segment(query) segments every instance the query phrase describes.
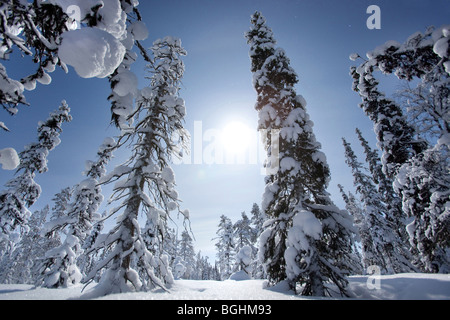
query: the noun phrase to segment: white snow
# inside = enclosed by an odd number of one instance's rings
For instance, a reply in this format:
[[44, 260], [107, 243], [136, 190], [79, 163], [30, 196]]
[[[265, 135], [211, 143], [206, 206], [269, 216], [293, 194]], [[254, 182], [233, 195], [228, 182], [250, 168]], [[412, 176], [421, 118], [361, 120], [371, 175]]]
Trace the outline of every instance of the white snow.
[[190, 215], [190, 211], [187, 209], [186, 209], [181, 212], [185, 219], [189, 219]]
[[31, 80], [24, 82], [23, 85], [26, 90], [31, 91], [35, 90], [36, 86], [36, 80]]
[[151, 99], [151, 98], [153, 94], [153, 90], [149, 87], [144, 87], [144, 88], [140, 90], [140, 93], [143, 98], [147, 99]]
[[131, 31], [134, 37], [134, 39], [139, 41], [144, 40], [148, 37], [149, 33], [149, 32], [144, 22], [140, 21], [135, 21], [131, 26]]
[[[114, 294], [99, 298], [106, 300], [296, 300], [305, 299], [305, 297], [297, 296], [283, 283], [271, 288], [266, 288], [266, 280], [243, 280], [239, 281], [231, 280], [220, 281], [206, 280], [175, 280], [168, 293], [158, 289], [148, 292]], [[349, 292], [352, 299], [363, 299], [404, 300], [408, 299], [419, 300], [450, 300], [450, 275], [446, 274], [405, 273], [405, 274], [373, 276], [349, 276]], [[36, 288], [32, 285], [12, 285], [0, 284], [0, 300], [62, 300], [83, 298], [83, 294], [88, 294], [95, 284], [88, 285], [82, 293], [83, 285], [78, 285], [63, 289], [56, 289]], [[306, 299], [315, 299], [313, 296]], [[342, 298], [338, 296], [334, 298]]]
[[94, 77], [103, 78], [113, 73], [123, 60], [126, 49], [114, 36], [107, 32], [96, 28], [85, 28], [77, 30], [73, 30], [66, 32], [62, 35], [62, 42], [59, 48], [58, 55], [63, 63], [73, 66], [80, 77], [86, 78], [90, 78]]
[[135, 95], [137, 92], [138, 88], [138, 80], [136, 75], [132, 72], [128, 70], [121, 70], [113, 79], [114, 81], [118, 81], [113, 90], [116, 94], [122, 97], [126, 96], [129, 94]]
[[379, 55], [383, 55], [387, 49], [398, 49], [402, 46], [401, 43], [398, 42], [394, 40], [389, 40], [384, 44], [377, 47], [372, 51], [367, 53], [367, 57], [370, 59], [372, 59], [377, 56]]
[[24, 90], [24, 85], [18, 81], [9, 78], [6, 72], [6, 68], [0, 63], [0, 92], [4, 92], [2, 93], [10, 96], [13, 97], [22, 95], [22, 94]]
[[4, 122], [0, 121], [0, 128], [6, 131], [9, 131], [8, 127], [6, 126]]
[[448, 42], [447, 38], [442, 38], [436, 42], [433, 48], [434, 52], [441, 57], [445, 57], [447, 55], [448, 47]]
[[252, 261], [251, 257], [252, 255], [252, 250], [251, 246], [247, 245], [246, 245], [244, 246], [243, 246], [236, 256], [237, 262], [241, 262], [246, 265], [250, 265]]
[[239, 281], [250, 280], [250, 277], [243, 269], [232, 274], [229, 278], [229, 280]]
[[298, 164], [292, 157], [285, 157], [281, 159], [280, 164], [280, 168], [282, 172], [288, 171], [293, 169], [296, 171], [299, 169]]
[[321, 163], [325, 164], [327, 163], [326, 154], [320, 151], [316, 151], [312, 156], [313, 161], [317, 162], [321, 162]]
[[122, 40], [126, 38], [126, 19], [127, 17], [125, 12], [121, 8], [120, 0], [111, 0], [107, 1], [102, 1], [103, 6], [99, 10], [98, 12], [102, 17], [97, 26], [99, 28], [107, 32], [112, 35], [117, 39]]
[[180, 262], [176, 264], [174, 268], [174, 272], [173, 274], [176, 280], [180, 279], [182, 275], [183, 275], [186, 270], [186, 267]]
[[[312, 212], [299, 208], [294, 217], [292, 225], [289, 229], [288, 232], [287, 248], [284, 253], [286, 264], [286, 272], [289, 279], [295, 279], [302, 271], [298, 262], [298, 257], [301, 252], [308, 252], [312, 249], [310, 245], [311, 239], [319, 239], [322, 233], [322, 227], [321, 223]], [[307, 254], [302, 257], [303, 262], [306, 264], [310, 264], [310, 256]]]
[[115, 177], [121, 177], [131, 172], [132, 170], [133, 169], [129, 167], [124, 165], [118, 165], [120, 166], [116, 166], [111, 172], [100, 179], [99, 183], [103, 183], [112, 179]]
[[360, 57], [358, 53], [353, 53], [351, 54], [350, 54], [349, 58], [351, 61], [355, 61]]
[[438, 148], [439, 147], [444, 145], [448, 147], [450, 150], [450, 133], [445, 133], [447, 134], [442, 134], [444, 135], [440, 137], [437, 143]]
[[317, 239], [321, 236], [322, 232], [322, 226], [319, 220], [315, 216], [312, 212], [305, 210], [301, 210], [296, 213], [293, 219], [293, 227], [300, 228], [300, 231], [309, 236], [315, 239]]
[[7, 170], [13, 170], [17, 168], [20, 163], [20, 160], [17, 153], [15, 149], [11, 148], [6, 148], [1, 150], [0, 151], [0, 164], [2, 165], [2, 169]]
[[306, 99], [301, 95], [297, 95], [296, 97], [296, 101], [301, 104], [305, 109], [307, 105]]
[[170, 167], [166, 167], [162, 169], [161, 175], [162, 179], [168, 183], [174, 183], [175, 181], [175, 175], [173, 171]]
[[100, 5], [101, 6], [97, 14], [101, 17], [96, 27], [105, 31], [111, 34], [118, 39], [123, 39], [126, 35], [126, 13], [122, 10], [121, 5], [119, 0], [110, 0], [106, 1], [96, 0], [50, 0], [50, 2], [59, 5], [68, 16], [76, 22], [75, 27], [89, 14], [93, 14], [91, 8]]
[[43, 75], [39, 78], [35, 79], [40, 83], [45, 85], [49, 85], [51, 83], [52, 79], [47, 73], [43, 73]]
[[[450, 25], [445, 25], [447, 26], [443, 26], [435, 31], [432, 36], [435, 40], [435, 43], [433, 47], [434, 52], [438, 55], [445, 60], [448, 60], [450, 53], [449, 42], [450, 44]], [[450, 74], [450, 62], [448, 61], [444, 61], [443, 64], [446, 71]]]
[[[350, 277], [350, 288], [354, 298], [361, 299], [374, 299], [397, 300], [450, 300], [450, 275], [446, 274], [438, 274], [406, 273], [402, 274], [377, 276], [358, 276]], [[379, 284], [377, 289], [376, 283], [377, 279]]]
[[447, 61], [443, 63], [444, 67], [448, 74], [449, 73], [450, 75], [450, 61]]
[[114, 147], [116, 145], [116, 141], [112, 137], [108, 137], [106, 138], [105, 138], [102, 144], [99, 148], [99, 152], [102, 152], [107, 149]]

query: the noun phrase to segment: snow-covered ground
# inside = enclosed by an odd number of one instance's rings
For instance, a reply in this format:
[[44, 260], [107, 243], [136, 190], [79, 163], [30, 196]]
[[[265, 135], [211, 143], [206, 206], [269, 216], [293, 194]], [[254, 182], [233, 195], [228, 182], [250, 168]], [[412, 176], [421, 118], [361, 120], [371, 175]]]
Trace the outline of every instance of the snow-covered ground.
[[[285, 300], [306, 299], [295, 295], [283, 283], [271, 289], [264, 289], [264, 280], [251, 280], [237, 281], [233, 280], [219, 281], [177, 280], [168, 293], [160, 289], [148, 292], [116, 294], [103, 297], [99, 299], [128, 300]], [[450, 275], [434, 274], [409, 273], [383, 276], [378, 278], [366, 276], [354, 276], [349, 279], [349, 291], [354, 299], [382, 299], [399, 300], [403, 299], [426, 300], [450, 300]], [[35, 288], [30, 285], [2, 285], [0, 287], [0, 300], [62, 300], [83, 298], [83, 294], [90, 292], [90, 286], [81, 292], [83, 286], [77, 286], [65, 289], [53, 289]]]

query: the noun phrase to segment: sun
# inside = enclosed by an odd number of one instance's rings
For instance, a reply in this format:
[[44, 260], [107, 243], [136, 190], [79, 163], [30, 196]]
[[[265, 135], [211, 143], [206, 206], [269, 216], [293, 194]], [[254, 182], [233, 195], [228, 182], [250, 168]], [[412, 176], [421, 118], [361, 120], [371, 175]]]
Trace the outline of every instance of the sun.
[[250, 145], [252, 138], [252, 130], [248, 126], [241, 122], [237, 121], [232, 121], [225, 125], [222, 131], [221, 137], [221, 141], [225, 151], [229, 154], [240, 154], [245, 153], [248, 149]]

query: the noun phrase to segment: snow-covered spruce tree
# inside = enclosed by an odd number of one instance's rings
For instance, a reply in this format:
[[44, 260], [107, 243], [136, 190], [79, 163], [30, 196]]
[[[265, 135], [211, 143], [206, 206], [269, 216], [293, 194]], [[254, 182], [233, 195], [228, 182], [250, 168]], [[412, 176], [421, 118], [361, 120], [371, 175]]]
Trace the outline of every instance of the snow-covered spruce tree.
[[[249, 263], [254, 261], [257, 256], [256, 242], [251, 241], [254, 237], [255, 232], [251, 226], [251, 222], [246, 213], [242, 211], [241, 216], [242, 218], [235, 222], [233, 227], [234, 229], [234, 239], [235, 246], [234, 250], [236, 258], [236, 263], [234, 271], [243, 270], [244, 265], [243, 262], [245, 259], [245, 268], [249, 271], [253, 271], [252, 267]], [[246, 250], [243, 251], [243, 260], [238, 262], [237, 258], [239, 253], [243, 247], [248, 247], [252, 249], [250, 253]], [[249, 258], [251, 262], [246, 262]]]
[[353, 85], [353, 90], [359, 93], [363, 101], [360, 106], [368, 116], [374, 123], [374, 128], [377, 138], [377, 145], [383, 152], [382, 158], [383, 171], [386, 176], [390, 178], [394, 178], [400, 166], [413, 156], [423, 151], [424, 147], [423, 142], [414, 140], [414, 130], [406, 121], [404, 114], [399, 106], [392, 100], [388, 98], [381, 92], [377, 88], [379, 81], [373, 76], [376, 66], [368, 62], [364, 62], [360, 67], [351, 67], [351, 74], [354, 80]]
[[58, 244], [57, 239], [53, 239], [50, 242], [45, 238], [40, 235], [41, 229], [45, 222], [50, 210], [48, 205], [41, 210], [34, 212], [29, 219], [29, 231], [23, 235], [20, 241], [15, 247], [13, 251], [10, 255], [4, 255], [0, 261], [0, 283], [32, 284], [33, 280], [34, 266], [36, 261], [44, 255], [46, 250], [50, 249], [50, 247], [54, 247]]
[[435, 145], [437, 140], [444, 136], [450, 135], [450, 89], [448, 83], [448, 74], [441, 66], [437, 66], [435, 72], [430, 72], [424, 75], [422, 81], [417, 84], [417, 87], [412, 87], [410, 83], [406, 82], [402, 88], [393, 94], [406, 111], [407, 120], [415, 129], [415, 133], [419, 138], [427, 141], [429, 145]]
[[[324, 296], [329, 293], [328, 280], [336, 285], [341, 294], [346, 294], [347, 276], [351, 269], [352, 229], [351, 219], [347, 212], [339, 209], [332, 202], [326, 189], [329, 182], [329, 169], [324, 155], [320, 150], [320, 144], [316, 141], [312, 128], [313, 124], [307, 113], [305, 100], [295, 92], [294, 85], [299, 81], [283, 49], [274, 49], [272, 39], [260, 40], [266, 33], [259, 30], [268, 30], [261, 15], [257, 13], [252, 16], [252, 29], [246, 34], [247, 40], [251, 47], [250, 56], [252, 60], [253, 82], [258, 95], [257, 102], [255, 107], [259, 114], [259, 129], [267, 130], [268, 136], [265, 144], [269, 159], [277, 138], [279, 151], [279, 170], [266, 177], [266, 184], [262, 207], [268, 219], [264, 225], [264, 230], [260, 237], [260, 259], [264, 264], [271, 285], [287, 279], [293, 289], [297, 289], [297, 284], [302, 285], [301, 292], [304, 295]], [[275, 130], [279, 130], [279, 137], [271, 136]]]
[[[170, 283], [170, 277], [158, 278], [153, 269], [165, 267], [167, 275], [171, 274], [167, 263], [147, 250], [142, 238], [138, 218], [141, 212], [154, 224], [154, 236], [161, 242], [168, 229], [167, 222], [170, 212], [177, 211], [188, 218], [188, 212], [180, 210], [178, 195], [175, 189], [175, 176], [169, 164], [174, 155], [174, 151], [185, 138], [182, 125], [185, 114], [184, 102], [178, 94], [180, 84], [184, 71], [184, 65], [180, 57], [187, 54], [181, 46], [181, 40], [167, 37], [163, 39], [155, 41], [152, 48], [154, 60], [149, 68], [152, 73], [149, 87], [143, 89], [136, 102], [137, 107], [133, 114], [136, 124], [131, 128], [124, 131], [120, 141], [131, 141], [133, 153], [127, 162], [113, 170], [105, 181], [119, 181], [115, 184], [112, 201], [122, 201], [110, 214], [122, 211], [117, 220], [117, 225], [96, 244], [111, 251], [93, 270], [82, 282], [88, 282], [105, 269], [99, 284], [93, 291], [92, 295], [103, 295], [113, 293], [144, 290], [157, 286], [164, 288]], [[146, 278], [140, 278], [133, 266], [137, 267], [146, 274]], [[174, 142], [173, 136], [177, 136], [180, 140]]]
[[67, 215], [68, 210], [70, 206], [70, 202], [74, 191], [72, 187], [67, 187], [63, 189], [60, 192], [56, 193], [52, 199], [54, 206], [52, 207], [52, 211], [51, 216], [49, 220], [54, 220], [59, 219]]
[[[360, 94], [363, 102], [361, 106], [373, 122], [378, 141], [378, 146], [383, 153], [382, 160], [384, 173], [394, 180], [395, 190], [402, 199], [403, 212], [414, 219], [407, 227], [411, 245], [419, 252], [421, 261], [428, 272], [446, 272], [449, 268], [449, 245], [448, 241], [449, 229], [449, 183], [450, 179], [448, 157], [450, 142], [447, 128], [434, 121], [432, 130], [438, 129], [437, 143], [433, 146], [426, 141], [421, 128], [414, 127], [415, 122], [408, 124], [400, 106], [385, 97], [377, 88], [378, 83], [373, 76], [374, 71], [379, 70], [386, 74], [394, 73], [400, 79], [410, 80], [417, 79], [422, 81], [419, 86], [430, 88], [432, 104], [421, 109], [422, 119], [433, 117], [433, 110], [437, 106], [445, 111], [448, 106], [449, 78], [449, 58], [450, 26], [444, 26], [437, 29], [429, 27], [424, 34], [419, 32], [414, 34], [403, 44], [394, 41], [390, 41], [367, 54], [369, 59], [357, 67], [352, 67], [351, 71], [354, 81], [353, 89]], [[351, 57], [358, 58], [359, 54]]]
[[[182, 265], [182, 259], [179, 255], [179, 251], [180, 241], [174, 228], [168, 227], [165, 231], [164, 237], [158, 236], [157, 233], [159, 232], [157, 226], [153, 223], [157, 221], [147, 219], [144, 227], [141, 231], [143, 241], [148, 251], [154, 256], [160, 257], [161, 264], [154, 269], [154, 273], [158, 278], [163, 279], [167, 277], [166, 283], [171, 283], [171, 277], [180, 278], [184, 273], [185, 269], [183, 264], [183, 272], [177, 275], [175, 271], [177, 263], [178, 264]], [[147, 278], [145, 272], [142, 268], [138, 268], [143, 278]], [[171, 270], [173, 274], [166, 271]]]
[[393, 188], [393, 181], [384, 174], [382, 168], [381, 160], [378, 155], [378, 152], [370, 147], [368, 141], [362, 136], [362, 132], [358, 129], [355, 130], [363, 148], [366, 159], [365, 159], [372, 177], [373, 182], [376, 184], [377, 190], [384, 203], [386, 210], [386, 220], [393, 224], [396, 233], [401, 241], [401, 243], [404, 247], [404, 251], [410, 251], [410, 248], [408, 240], [408, 235], [406, 231], [406, 220], [407, 216], [403, 213], [401, 200]]
[[[62, 123], [72, 121], [69, 107], [64, 100], [58, 110], [52, 112], [47, 120], [38, 124], [38, 142], [26, 146], [24, 151], [19, 154], [21, 162], [17, 169], [16, 176], [4, 185], [8, 188], [0, 192], [0, 240], [6, 241], [10, 241], [9, 236], [19, 228], [21, 235], [28, 230], [28, 220], [31, 214], [28, 208], [35, 203], [41, 193], [41, 188], [34, 180], [37, 173], [43, 173], [48, 171], [47, 162], [47, 157], [50, 151], [61, 143], [59, 137], [62, 131]], [[9, 242], [11, 246], [13, 242]]]
[[450, 191], [449, 187], [450, 183], [450, 159], [447, 147], [443, 146], [442, 150], [430, 149], [413, 158], [404, 166], [400, 170], [394, 183], [395, 190], [403, 195], [403, 210], [410, 216], [415, 218], [407, 226], [410, 244], [419, 254], [420, 261], [426, 271], [436, 273], [450, 273], [450, 244], [448, 240], [450, 236]]
[[246, 273], [249, 279], [251, 278], [253, 272], [252, 263], [254, 259], [254, 249], [253, 247], [249, 245], [244, 245], [246, 246], [241, 247], [239, 251], [237, 252], [236, 257], [236, 264], [240, 266], [239, 267], [240, 272], [243, 272], [242, 271]]
[[387, 219], [388, 211], [380, 193], [378, 193], [371, 177], [363, 172], [363, 165], [359, 162], [350, 145], [344, 138], [343, 143], [345, 150], [346, 162], [351, 169], [353, 174], [356, 190], [360, 195], [360, 199], [363, 206], [362, 220], [359, 225], [359, 229], [362, 247], [363, 265], [366, 270], [369, 266], [375, 265], [379, 267], [383, 273], [387, 274], [409, 272], [413, 270], [409, 254], [396, 231], [396, 225]]
[[[173, 270], [173, 264], [175, 259], [178, 255], [179, 245], [179, 240], [175, 228], [168, 228], [164, 240], [163, 238], [162, 249], [163, 253], [169, 257], [169, 265]], [[150, 243], [154, 242], [155, 238], [153, 234], [144, 234], [144, 240], [148, 249], [152, 252]], [[148, 240], [145, 239], [146, 236]]]
[[[24, 96], [23, 95], [24, 87], [20, 82], [15, 80], [8, 77], [5, 67], [0, 63], [0, 103], [7, 112], [11, 115], [15, 115], [18, 111], [17, 106], [19, 104], [27, 104]], [[8, 127], [4, 123], [0, 121], [0, 129], [7, 131], [9, 131]]]
[[256, 256], [252, 263], [252, 269], [253, 275], [252, 273], [253, 278], [258, 279], [265, 279], [265, 272], [262, 264], [258, 258], [258, 248], [259, 246], [258, 241], [259, 237], [263, 230], [263, 225], [266, 219], [264, 212], [261, 211], [258, 204], [254, 203], [251, 210], [251, 222], [253, 226], [252, 229], [252, 234], [251, 241], [255, 247], [256, 251]]
[[339, 189], [342, 197], [346, 205], [346, 210], [349, 212], [353, 219], [353, 224], [359, 232], [355, 234], [352, 253], [355, 264], [354, 274], [364, 274], [368, 269], [364, 270], [363, 261], [361, 254], [361, 242], [360, 231], [363, 225], [364, 221], [363, 211], [363, 207], [361, 203], [354, 194], [350, 192], [346, 193], [342, 185], [338, 184]]
[[258, 204], [254, 203], [251, 210], [251, 223], [253, 226], [252, 230], [253, 232], [252, 237], [251, 239], [252, 243], [256, 243], [259, 236], [262, 231], [262, 227], [265, 221], [265, 217], [263, 212], [259, 208]]
[[[342, 198], [345, 202], [347, 211], [352, 215], [353, 219], [353, 224], [358, 228], [359, 228], [364, 219], [363, 214], [363, 208], [361, 202], [357, 200], [354, 194], [350, 192], [347, 194], [344, 189], [343, 185], [338, 184], [338, 187], [340, 191]], [[357, 238], [359, 242], [360, 238], [357, 234]]]
[[207, 278], [203, 278], [206, 273], [207, 275], [208, 271], [205, 269], [207, 261], [206, 257], [205, 259], [204, 259], [201, 254], [201, 250], [200, 252], [199, 250], [195, 258], [195, 266], [194, 271], [192, 277], [192, 279], [197, 280], [210, 280]]
[[137, 60], [138, 54], [132, 50], [135, 46], [146, 62], [151, 65], [154, 62], [140, 42], [148, 37], [148, 30], [142, 20], [141, 14], [137, 9], [138, 2], [133, 0], [121, 0], [121, 4], [126, 14], [127, 21], [131, 21], [125, 31], [126, 37], [121, 42], [125, 49], [125, 53], [119, 65], [109, 77], [109, 80], [112, 91], [108, 99], [111, 103], [111, 121], [114, 125], [122, 130], [132, 129], [134, 118], [132, 114], [134, 105], [133, 104], [137, 94], [138, 80], [136, 76], [131, 70], [131, 65]]
[[196, 272], [195, 277], [192, 279], [199, 280], [214, 280], [214, 269], [208, 261], [208, 257], [206, 257], [202, 256], [201, 251], [199, 251], [196, 257], [196, 266], [195, 270]]
[[216, 231], [217, 237], [212, 240], [218, 240], [215, 244], [217, 251], [216, 255], [218, 259], [217, 263], [220, 274], [220, 280], [225, 280], [229, 278], [233, 271], [233, 267], [235, 259], [234, 254], [234, 247], [233, 224], [230, 218], [226, 217], [225, 215], [221, 215], [219, 223], [217, 233]]
[[209, 276], [210, 270], [208, 270], [208, 266], [207, 257], [203, 257], [200, 250], [195, 257], [195, 265], [194, 272], [192, 278], [192, 279], [197, 280], [209, 280]]
[[235, 250], [236, 254], [243, 246], [248, 245], [252, 245], [252, 239], [253, 231], [251, 226], [250, 225], [250, 220], [247, 215], [244, 210], [241, 214], [241, 219], [240, 219], [234, 223], [233, 227], [234, 231], [234, 236]]
[[248, 32], [247, 31], [245, 35], [247, 42], [250, 46], [250, 50], [249, 54], [251, 61], [251, 71], [254, 73], [260, 72], [267, 58], [273, 55], [275, 51], [276, 40], [274, 38], [272, 30], [266, 24], [266, 20], [260, 12], [255, 12], [251, 17], [251, 22], [252, 26]]
[[81, 248], [83, 253], [80, 256], [77, 261], [77, 265], [81, 273], [81, 274], [85, 275], [89, 273], [93, 268], [96, 260], [98, 260], [98, 252], [91, 252], [90, 250], [94, 245], [96, 241], [101, 234], [104, 227], [104, 220], [106, 217], [106, 212], [104, 212], [101, 218], [94, 224], [90, 233], [88, 237], [84, 241]]
[[[254, 244], [257, 244], [252, 242], [252, 238], [254, 234], [253, 228], [250, 225], [250, 220], [244, 210], [241, 214], [242, 219], [240, 219], [234, 223], [233, 227], [234, 231], [234, 244], [235, 242], [234, 251], [236, 254], [236, 263], [234, 267], [234, 271], [243, 270], [244, 264], [243, 266], [242, 261], [238, 261], [237, 257], [242, 248], [246, 246], [252, 249], [248, 258], [253, 261], [257, 254], [257, 249]], [[250, 266], [244, 266], [250, 271]], [[247, 256], [248, 251], [245, 251], [245, 256]]]
[[180, 276], [184, 279], [192, 279], [195, 271], [195, 253], [192, 239], [188, 231], [184, 230], [183, 229], [179, 243], [178, 257], [181, 258], [181, 263], [185, 266], [185, 270], [182, 276]]
[[67, 287], [81, 282], [82, 275], [77, 265], [77, 261], [83, 251], [82, 246], [84, 242], [92, 230], [94, 223], [102, 217], [96, 212], [103, 200], [101, 188], [98, 181], [106, 174], [106, 166], [112, 156], [112, 152], [116, 149], [116, 142], [111, 138], [106, 138], [97, 152], [98, 158], [96, 162], [88, 161], [86, 164], [86, 170], [84, 173], [87, 178], [77, 185], [74, 189], [73, 196], [73, 200], [67, 209], [66, 215], [51, 221], [46, 224], [43, 229], [43, 233], [48, 237], [52, 237], [55, 232], [66, 229], [66, 236], [64, 241], [59, 247], [51, 249], [46, 253], [41, 266], [41, 276], [36, 279], [36, 285], [40, 285], [49, 288]]

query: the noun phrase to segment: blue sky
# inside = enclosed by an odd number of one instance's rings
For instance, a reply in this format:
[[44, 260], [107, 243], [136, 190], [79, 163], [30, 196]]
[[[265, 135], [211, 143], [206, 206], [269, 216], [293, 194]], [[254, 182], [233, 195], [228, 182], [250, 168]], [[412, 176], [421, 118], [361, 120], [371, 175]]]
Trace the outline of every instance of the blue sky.
[[[139, 8], [151, 35], [143, 44], [149, 48], [154, 40], [169, 35], [181, 38], [188, 55], [184, 60], [186, 68], [181, 95], [185, 100], [187, 109], [186, 128], [193, 136], [195, 123], [203, 125], [201, 135], [192, 138], [202, 142], [204, 149], [211, 145], [207, 134], [220, 132], [229, 122], [238, 121], [255, 130], [257, 116], [254, 106], [256, 95], [252, 85], [248, 52], [249, 48], [243, 35], [250, 28], [250, 15], [259, 9], [265, 17], [280, 47], [284, 49], [299, 77], [297, 93], [303, 95], [308, 104], [307, 109], [315, 124], [314, 129], [317, 139], [321, 143], [331, 169], [332, 178], [329, 189], [337, 205], [344, 207], [336, 186], [340, 182], [349, 190], [352, 186], [352, 175], [345, 163], [341, 137], [345, 137], [360, 151], [354, 131], [358, 126], [370, 142], [375, 146], [372, 124], [358, 107], [360, 97], [351, 90], [350, 66], [356, 64], [347, 58], [354, 51], [362, 55], [389, 40], [403, 41], [415, 31], [424, 31], [428, 25], [440, 26], [450, 22], [450, 0], [421, 1], [415, 0], [380, 1], [348, 0], [343, 1], [283, 0], [278, 1], [256, 0], [225, 1], [209, 0], [160, 0], [156, 1], [141, 1]], [[64, 98], [72, 109], [73, 121], [65, 125], [61, 144], [49, 156], [49, 172], [38, 176], [36, 180], [42, 186], [43, 195], [31, 210], [42, 208], [62, 188], [76, 184], [81, 180], [85, 160], [95, 159], [97, 149], [105, 137], [118, 135], [117, 129], [109, 125], [110, 105], [106, 99], [110, 92], [107, 79], [80, 79], [72, 68], [68, 75], [57, 69], [52, 75], [53, 81], [49, 86], [38, 85], [37, 90], [25, 93], [31, 107], [21, 107], [16, 117], [12, 118], [3, 113], [2, 118], [12, 133], [1, 132], [0, 148], [13, 147], [20, 152], [25, 145], [36, 140], [36, 128], [38, 120], [45, 120]], [[243, 211], [249, 212], [253, 203], [260, 203], [264, 185], [264, 177], [260, 171], [261, 164], [206, 164], [204, 160], [202, 164], [183, 164], [174, 166], [179, 193], [184, 207], [190, 209], [192, 229], [196, 238], [195, 248], [214, 259], [215, 251], [212, 239], [215, 235], [220, 215], [225, 214], [235, 222]], [[34, 66], [26, 59], [14, 54], [10, 62], [1, 61], [7, 68], [10, 77], [20, 79]], [[369, 30], [366, 26], [367, 6], [377, 4], [381, 10], [381, 30]], [[144, 62], [140, 61], [133, 67], [139, 78], [141, 88], [146, 84]], [[130, 149], [121, 149], [109, 169], [126, 159]], [[0, 170], [0, 185], [12, 177], [13, 172]], [[104, 187], [105, 198], [109, 196], [110, 187]]]

